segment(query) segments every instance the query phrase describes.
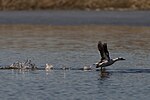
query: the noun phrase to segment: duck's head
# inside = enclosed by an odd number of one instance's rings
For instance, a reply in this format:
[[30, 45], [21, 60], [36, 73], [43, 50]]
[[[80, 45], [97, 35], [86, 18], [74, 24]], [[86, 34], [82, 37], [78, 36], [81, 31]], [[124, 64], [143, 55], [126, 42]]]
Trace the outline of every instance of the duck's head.
[[118, 57], [118, 60], [126, 60], [124, 58], [120, 57]]

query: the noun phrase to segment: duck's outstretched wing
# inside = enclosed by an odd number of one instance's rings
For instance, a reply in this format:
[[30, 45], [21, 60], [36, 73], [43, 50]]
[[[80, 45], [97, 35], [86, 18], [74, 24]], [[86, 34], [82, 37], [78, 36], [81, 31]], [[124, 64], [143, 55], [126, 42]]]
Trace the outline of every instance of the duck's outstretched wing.
[[100, 53], [101, 59], [101, 61], [106, 59], [106, 55], [104, 49], [104, 47], [101, 41], [99, 41], [98, 44], [98, 49]]
[[103, 45], [105, 56], [106, 54], [106, 58], [104, 59], [110, 60], [108, 48], [107, 50], [107, 43], [104, 43]]

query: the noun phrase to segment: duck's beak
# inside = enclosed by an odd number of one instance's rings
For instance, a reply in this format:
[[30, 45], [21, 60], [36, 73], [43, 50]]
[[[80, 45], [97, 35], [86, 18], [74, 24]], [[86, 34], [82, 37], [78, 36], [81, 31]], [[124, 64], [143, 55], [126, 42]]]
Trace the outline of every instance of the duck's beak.
[[120, 58], [120, 60], [127, 60], [124, 58]]
[[126, 60], [126, 59], [122, 57], [118, 57], [118, 60]]

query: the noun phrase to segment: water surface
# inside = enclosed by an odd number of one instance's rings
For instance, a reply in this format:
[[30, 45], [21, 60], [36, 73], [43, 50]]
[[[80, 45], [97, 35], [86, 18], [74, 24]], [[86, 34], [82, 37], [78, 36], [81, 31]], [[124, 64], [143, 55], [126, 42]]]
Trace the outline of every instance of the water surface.
[[71, 10], [36, 10], [33, 11], [1, 11], [0, 14], [0, 23], [3, 24], [32, 24], [37, 25], [41, 24], [46, 25], [121, 25], [138, 26], [150, 26], [150, 11], [147, 10], [143, 11], [89, 11]]
[[111, 66], [107, 68], [105, 72], [101, 74], [99, 71], [94, 70], [90, 71], [74, 70], [53, 70], [48, 72], [40, 70], [34, 71], [7, 70], [0, 70], [0, 89], [0, 98], [3, 100], [13, 100], [11, 99], [20, 100], [59, 100], [57, 99], [66, 100], [95, 100], [99, 99], [110, 100], [110, 99], [115, 100], [117, 99], [122, 100], [130, 99], [128, 100], [148, 100], [150, 96], [149, 94], [150, 90], [150, 63], [149, 65], [150, 57], [150, 39], [149, 41], [150, 33], [150, 27], [138, 27], [116, 26], [57, 26], [19, 25], [1, 25], [0, 28], [0, 65], [9, 65], [17, 60], [22, 61], [26, 59], [31, 59], [38, 67], [42, 67], [47, 63], [53, 64], [52, 65], [57, 68], [61, 68], [63, 66], [74, 68], [81, 68], [86, 65], [87, 66], [91, 65], [99, 60], [99, 56], [97, 48], [97, 42], [100, 40], [108, 43], [108, 47], [112, 58], [117, 57], [122, 57], [126, 58], [126, 61], [118, 62]]

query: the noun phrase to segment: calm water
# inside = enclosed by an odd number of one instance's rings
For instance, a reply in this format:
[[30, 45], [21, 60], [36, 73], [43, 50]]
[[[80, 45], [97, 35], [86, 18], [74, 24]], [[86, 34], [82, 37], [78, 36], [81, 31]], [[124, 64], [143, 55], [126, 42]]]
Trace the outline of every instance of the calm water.
[[0, 23], [3, 24], [36, 24], [55, 25], [93, 25], [91, 24], [98, 25], [122, 25], [139, 26], [150, 26], [150, 12], [149, 10], [137, 11], [98, 11], [92, 11], [94, 10], [89, 11], [71, 10], [43, 10], [35, 11], [30, 10], [32, 11], [1, 11], [0, 14]]
[[31, 59], [39, 67], [43, 66], [47, 63], [51, 64], [55, 67], [61, 68], [63, 66], [74, 68], [81, 68], [86, 65], [89, 66], [98, 61], [99, 60], [99, 56], [97, 48], [97, 42], [100, 40], [108, 43], [108, 47], [110, 52], [111, 57], [122, 57], [126, 58], [126, 61], [118, 62], [111, 66], [107, 68], [105, 72], [101, 74], [99, 71], [91, 70], [93, 71], [69, 70], [53, 70], [48, 72], [40, 70], [34, 71], [5, 70], [0, 70], [0, 99], [3, 100], [96, 100], [100, 99], [107, 100], [149, 100], [150, 96], [150, 38], [150, 31], [149, 27], [122, 27], [100, 26], [85, 26], [71, 27], [67, 26], [63, 27], [39, 26], [14, 26], [0, 26], [0, 65], [9, 65], [17, 60], [22, 61], [26, 59]]

